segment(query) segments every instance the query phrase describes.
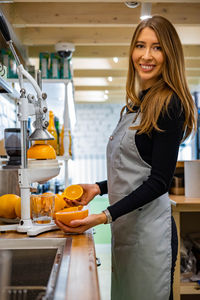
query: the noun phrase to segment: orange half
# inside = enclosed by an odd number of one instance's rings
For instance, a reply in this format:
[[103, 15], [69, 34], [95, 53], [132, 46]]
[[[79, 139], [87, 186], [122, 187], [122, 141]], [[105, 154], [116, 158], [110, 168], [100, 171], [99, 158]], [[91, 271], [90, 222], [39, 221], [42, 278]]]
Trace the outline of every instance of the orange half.
[[83, 209], [83, 206], [79, 205], [80, 206], [76, 206], [65, 208], [61, 210], [57, 211], [58, 212], [70, 212], [73, 211], [71, 212], [75, 211], [79, 211]]
[[64, 189], [63, 196], [70, 200], [76, 200], [80, 199], [83, 194], [83, 188], [79, 185], [72, 185], [68, 186], [65, 190]]
[[60, 211], [55, 214], [56, 218], [56, 220], [58, 220], [65, 224], [65, 225], [69, 225], [69, 224], [72, 220], [83, 219], [87, 217], [88, 215], [88, 209], [80, 210], [79, 211], [77, 206], [77, 210], [71, 211], [70, 212], [68, 207], [68, 211]]
[[27, 152], [27, 158], [32, 159], [56, 159], [56, 153], [54, 149], [51, 145], [43, 144], [35, 144], [29, 148]]

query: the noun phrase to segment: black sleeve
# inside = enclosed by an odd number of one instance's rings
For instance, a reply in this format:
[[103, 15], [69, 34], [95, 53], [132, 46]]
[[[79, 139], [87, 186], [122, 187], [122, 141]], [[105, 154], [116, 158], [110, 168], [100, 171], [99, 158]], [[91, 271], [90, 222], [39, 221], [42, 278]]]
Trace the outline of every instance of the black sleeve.
[[99, 182], [97, 182], [95, 183], [99, 186], [101, 193], [100, 194], [101, 196], [108, 193], [107, 184], [107, 180]]
[[158, 126], [165, 131], [163, 132], [159, 132], [155, 130], [152, 131], [152, 154], [151, 165], [152, 167], [150, 175], [146, 181], [135, 190], [115, 204], [108, 207], [113, 220], [138, 208], [152, 201], [169, 190], [169, 189], [173, 176], [175, 170], [179, 147], [183, 134], [184, 115], [179, 98], [175, 95], [173, 95], [168, 106], [168, 113], [166, 112], [163, 116], [161, 112], [158, 122]]

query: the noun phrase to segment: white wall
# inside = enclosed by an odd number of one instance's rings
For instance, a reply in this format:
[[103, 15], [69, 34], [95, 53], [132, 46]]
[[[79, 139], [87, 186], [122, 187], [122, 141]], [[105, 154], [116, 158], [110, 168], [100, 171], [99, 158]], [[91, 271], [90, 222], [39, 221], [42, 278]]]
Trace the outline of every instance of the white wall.
[[119, 119], [121, 109], [123, 104], [94, 103], [90, 104], [85, 103], [81, 104], [77, 103], [76, 106], [76, 125], [73, 134], [73, 160], [69, 162], [69, 175], [70, 183], [92, 183], [96, 181], [104, 180], [107, 178], [106, 171], [106, 147], [109, 137], [114, 129]]

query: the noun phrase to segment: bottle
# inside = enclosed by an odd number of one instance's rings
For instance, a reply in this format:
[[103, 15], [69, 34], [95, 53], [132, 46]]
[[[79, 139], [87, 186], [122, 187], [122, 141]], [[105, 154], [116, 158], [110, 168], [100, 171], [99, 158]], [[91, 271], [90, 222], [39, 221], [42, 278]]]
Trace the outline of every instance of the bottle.
[[42, 78], [49, 78], [49, 72], [48, 68], [49, 62], [49, 53], [45, 52], [41, 52], [43, 53], [40, 53], [39, 57], [39, 61], [40, 69], [42, 73]]
[[60, 77], [60, 57], [58, 53], [51, 53], [50, 56], [50, 78], [57, 79], [61, 78]]
[[62, 127], [59, 137], [60, 141], [59, 142], [60, 147], [59, 148], [59, 155], [62, 156], [64, 155], [64, 125], [62, 125]]
[[65, 134], [64, 126], [63, 124], [62, 129], [60, 135], [60, 155], [63, 156], [65, 154], [69, 155], [71, 158], [72, 154], [72, 141], [71, 132], [68, 128], [66, 131], [67, 131], [67, 134]]
[[57, 153], [58, 151], [57, 155], [61, 155], [60, 154], [59, 152], [60, 152], [59, 149], [60, 151], [59, 141], [60, 143], [59, 136], [59, 121], [58, 117], [55, 116], [54, 118], [54, 122], [57, 134]]
[[57, 155], [58, 153], [58, 141], [57, 143], [58, 138], [57, 133], [54, 122], [54, 115], [52, 111], [49, 111], [49, 125], [47, 129], [49, 132], [54, 138], [54, 140], [47, 140], [47, 144], [51, 145], [55, 150]]
[[72, 141], [71, 130], [68, 131], [69, 137], [69, 156], [72, 156]]

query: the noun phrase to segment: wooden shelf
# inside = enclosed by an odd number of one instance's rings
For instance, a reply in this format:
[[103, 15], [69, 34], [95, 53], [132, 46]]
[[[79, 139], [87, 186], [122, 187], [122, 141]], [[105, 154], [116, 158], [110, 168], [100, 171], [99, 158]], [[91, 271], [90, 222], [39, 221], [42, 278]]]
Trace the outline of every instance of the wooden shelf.
[[194, 282], [181, 282], [180, 285], [180, 294], [183, 295], [195, 294], [199, 294], [200, 296], [200, 285]]
[[[199, 222], [200, 210], [200, 198], [188, 198], [184, 196], [180, 195], [170, 195], [170, 199], [176, 202], [176, 206], [172, 206], [173, 215], [176, 223], [178, 234], [179, 242], [181, 234], [183, 237], [187, 233], [194, 232], [194, 229], [198, 226]], [[178, 253], [175, 271], [174, 276], [174, 300], [181, 300], [181, 295], [200, 295], [200, 286], [195, 282], [180, 282], [180, 263], [181, 259], [180, 254], [180, 242], [178, 248]], [[189, 299], [191, 298], [186, 298]]]
[[184, 168], [184, 161], [177, 161], [176, 168]]

